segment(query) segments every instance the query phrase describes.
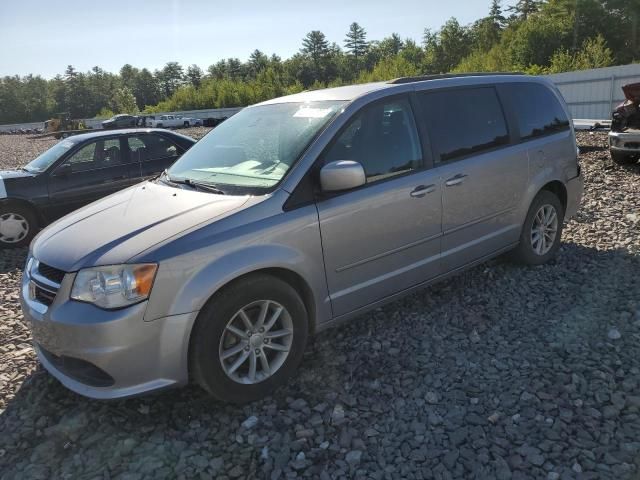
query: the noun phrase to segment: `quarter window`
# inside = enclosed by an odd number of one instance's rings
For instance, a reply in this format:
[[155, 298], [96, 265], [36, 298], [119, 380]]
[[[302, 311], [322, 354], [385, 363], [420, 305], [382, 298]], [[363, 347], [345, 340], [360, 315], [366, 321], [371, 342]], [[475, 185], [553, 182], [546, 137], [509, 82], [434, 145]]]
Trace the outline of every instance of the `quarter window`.
[[389, 101], [377, 103], [365, 108], [354, 117], [326, 153], [324, 159], [325, 163], [340, 160], [351, 160], [359, 162], [364, 168], [368, 183], [390, 177], [410, 171], [420, 167], [422, 156], [417, 132], [410, 104], [407, 99], [395, 99]]
[[480, 87], [481, 88], [458, 89], [438, 92], [422, 93], [420, 97], [426, 117], [428, 130], [440, 157], [440, 161], [448, 161], [489, 150], [508, 143], [509, 137], [506, 123], [500, 103], [494, 88]]
[[518, 122], [521, 139], [526, 140], [563, 131], [570, 130], [569, 120], [558, 100], [549, 89], [543, 85], [534, 83], [519, 83], [508, 85], [505, 89], [510, 98], [510, 102]]

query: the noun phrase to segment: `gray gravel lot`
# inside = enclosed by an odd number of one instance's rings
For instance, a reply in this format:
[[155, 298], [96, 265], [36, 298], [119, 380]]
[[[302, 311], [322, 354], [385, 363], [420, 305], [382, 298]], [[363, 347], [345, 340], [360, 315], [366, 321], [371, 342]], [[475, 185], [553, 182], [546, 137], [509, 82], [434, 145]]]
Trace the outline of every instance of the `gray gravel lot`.
[[[289, 385], [263, 401], [241, 407], [214, 402], [195, 386], [129, 400], [102, 402], [85, 399], [66, 390], [38, 366], [18, 304], [18, 286], [25, 250], [0, 252], [0, 478], [154, 478], [365, 478], [632, 479], [640, 475], [640, 165], [620, 167], [609, 160], [605, 134], [579, 133], [587, 194], [579, 215], [566, 226], [563, 246], [552, 265], [524, 269], [499, 258], [316, 337], [308, 349], [300, 371]], [[18, 136], [0, 136], [0, 167], [18, 166], [52, 143]]]

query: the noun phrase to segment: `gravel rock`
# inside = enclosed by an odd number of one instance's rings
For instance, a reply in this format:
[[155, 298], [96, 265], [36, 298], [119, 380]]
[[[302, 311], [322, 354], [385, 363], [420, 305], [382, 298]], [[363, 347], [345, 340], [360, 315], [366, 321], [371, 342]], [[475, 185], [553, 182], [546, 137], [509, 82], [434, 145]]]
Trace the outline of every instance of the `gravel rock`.
[[[640, 219], [640, 165], [617, 166], [609, 158], [605, 133], [578, 133], [586, 187], [583, 205], [577, 216], [566, 224], [558, 257], [548, 265], [528, 269], [498, 258], [319, 335], [309, 344], [299, 373], [272, 396], [244, 407], [217, 403], [195, 386], [140, 398], [107, 402], [86, 399], [66, 390], [38, 365], [19, 305], [19, 283], [27, 249], [0, 250], [0, 479], [30, 478], [172, 478], [267, 479], [304, 478], [439, 479], [472, 478], [525, 479], [640, 479]], [[22, 165], [55, 142], [0, 135], [0, 169]], [[183, 132], [201, 137], [208, 129], [195, 128]], [[621, 335], [611, 339], [612, 327]]]
[[611, 328], [608, 332], [608, 338], [612, 340], [619, 340], [621, 337], [622, 336], [620, 332], [617, 328]]
[[242, 427], [246, 429], [251, 429], [257, 425], [258, 423], [258, 418], [254, 416], [250, 416], [242, 423]]

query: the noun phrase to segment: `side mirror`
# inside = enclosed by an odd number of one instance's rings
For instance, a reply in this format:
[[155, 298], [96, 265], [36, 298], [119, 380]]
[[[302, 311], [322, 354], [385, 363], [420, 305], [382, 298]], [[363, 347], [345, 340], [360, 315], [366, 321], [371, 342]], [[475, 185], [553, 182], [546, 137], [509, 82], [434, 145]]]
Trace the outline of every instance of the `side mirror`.
[[366, 182], [365, 172], [361, 164], [355, 161], [343, 160], [330, 162], [320, 170], [320, 182], [322, 190], [328, 192], [346, 190], [352, 189], [364, 185]]
[[54, 176], [65, 177], [69, 176], [72, 172], [72, 167], [71, 165], [67, 163], [62, 165], [55, 170]]

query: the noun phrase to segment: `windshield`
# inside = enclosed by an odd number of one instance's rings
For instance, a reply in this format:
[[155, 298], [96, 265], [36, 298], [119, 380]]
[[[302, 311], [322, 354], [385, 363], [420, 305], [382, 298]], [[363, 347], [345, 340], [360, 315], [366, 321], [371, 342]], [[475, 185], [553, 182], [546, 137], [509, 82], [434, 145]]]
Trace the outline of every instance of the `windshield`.
[[269, 188], [275, 186], [284, 176], [312, 140], [346, 102], [340, 101], [319, 101], [304, 103], [283, 103], [246, 108], [221, 124], [184, 154], [168, 171], [172, 179], [187, 179], [195, 181], [211, 183], [221, 187], [225, 186], [256, 188]]
[[54, 163], [74, 145], [74, 142], [67, 140], [63, 140], [41, 154], [25, 166], [24, 169], [30, 172], [42, 172], [46, 170]]

